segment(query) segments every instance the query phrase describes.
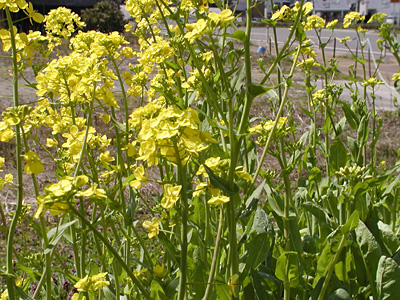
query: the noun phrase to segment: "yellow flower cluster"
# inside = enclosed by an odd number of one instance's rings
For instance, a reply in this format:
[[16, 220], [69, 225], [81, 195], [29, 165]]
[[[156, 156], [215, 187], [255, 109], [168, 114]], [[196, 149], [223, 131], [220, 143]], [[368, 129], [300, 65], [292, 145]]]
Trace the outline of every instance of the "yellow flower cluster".
[[[272, 15], [271, 20], [276, 21], [283, 20], [281, 21], [288, 22], [293, 22], [296, 18], [301, 8], [299, 2], [296, 2], [292, 9], [286, 5], [283, 5], [280, 10], [278, 10]], [[302, 12], [302, 16], [304, 17], [308, 15], [312, 10], [313, 6], [311, 2], [307, 2], [303, 5]]]
[[107, 105], [117, 108], [119, 107], [110, 89], [114, 87], [113, 81], [116, 77], [114, 73], [108, 69], [106, 60], [100, 60], [95, 57], [86, 57], [77, 52], [73, 52], [67, 56], [62, 56], [55, 60], [51, 61], [49, 65], [40, 73], [36, 76], [37, 84], [37, 95], [40, 97], [46, 97], [58, 98], [63, 104], [67, 105], [70, 103], [90, 103], [94, 98], [102, 102]]
[[343, 21], [343, 28], [347, 28], [354, 22], [361, 21], [365, 20], [365, 16], [360, 15], [360, 13], [358, 12], [350, 12], [346, 14]]
[[[13, 33], [15, 38], [17, 54], [17, 61], [19, 61], [22, 57], [27, 60], [30, 65], [32, 64], [32, 59], [34, 56], [35, 52], [38, 47], [40, 42], [45, 40], [45, 36], [44, 38], [39, 31], [31, 31], [27, 34], [22, 32], [23, 33], [17, 33], [17, 29], [14, 25], [13, 29]], [[3, 45], [3, 51], [8, 52], [11, 47], [11, 35], [9, 30], [4, 29], [0, 29], [0, 38]]]
[[100, 273], [96, 275], [90, 277], [87, 275], [83, 278], [78, 281], [74, 286], [79, 292], [85, 292], [96, 291], [102, 288], [102, 287], [109, 286], [110, 282], [105, 280], [105, 278], [107, 274], [107, 272], [103, 273]]
[[325, 24], [325, 20], [322, 18], [316, 15], [312, 15], [307, 17], [307, 21], [304, 24], [304, 30], [307, 31], [314, 29], [320, 29], [324, 28]]
[[89, 179], [86, 175], [81, 175], [76, 177], [66, 176], [56, 183], [47, 185], [44, 189], [45, 194], [37, 197], [38, 209], [33, 217], [37, 218], [48, 210], [52, 215], [56, 215], [66, 213], [70, 210], [70, 206], [74, 204], [74, 197], [107, 198], [104, 190], [97, 188], [97, 184], [92, 184], [87, 190], [81, 190], [82, 187], [88, 183]]
[[85, 56], [92, 57], [100, 58], [103, 56], [108, 56], [113, 58], [117, 60], [121, 57], [117, 50], [121, 49], [122, 45], [128, 44], [124, 37], [117, 32], [113, 32], [108, 34], [96, 31], [80, 32], [74, 37], [70, 39], [70, 47], [76, 52], [80, 53]]
[[24, 0], [4, 0], [0, 1], [0, 9], [4, 9], [3, 10], [7, 8], [8, 9], [12, 12], [17, 12], [21, 9], [26, 9], [28, 5], [26, 1]]
[[153, 103], [150, 103], [145, 106], [139, 108], [132, 113], [130, 117], [130, 126], [139, 131], [137, 137], [137, 141], [140, 145], [138, 150], [139, 156], [136, 160], [142, 160], [147, 162], [149, 166], [154, 165], [158, 165], [159, 158], [162, 157], [175, 164], [185, 165], [192, 156], [197, 157], [199, 152], [207, 148], [205, 143], [216, 142], [208, 132], [201, 132], [197, 127], [201, 123], [195, 111], [190, 108], [183, 110], [174, 105], [171, 105], [165, 108]]
[[368, 86], [375, 87], [376, 85], [380, 85], [384, 83], [380, 80], [375, 78], [376, 77], [372, 77], [368, 79], [363, 81], [363, 86]]
[[[250, 134], [258, 134], [258, 136], [257, 143], [264, 146], [270, 133], [273, 127], [274, 121], [270, 120], [266, 121], [264, 121], [250, 128], [249, 131]], [[286, 125], [287, 121], [287, 117], [280, 117], [277, 124], [274, 134], [274, 137], [286, 136], [288, 133], [290, 128]]]
[[86, 26], [80, 19], [79, 15], [73, 12], [69, 9], [64, 7], [59, 7], [59, 8], [51, 10], [45, 18], [45, 29], [48, 34], [54, 37], [59, 36], [65, 39], [69, 38], [76, 29], [75, 25], [79, 28]]

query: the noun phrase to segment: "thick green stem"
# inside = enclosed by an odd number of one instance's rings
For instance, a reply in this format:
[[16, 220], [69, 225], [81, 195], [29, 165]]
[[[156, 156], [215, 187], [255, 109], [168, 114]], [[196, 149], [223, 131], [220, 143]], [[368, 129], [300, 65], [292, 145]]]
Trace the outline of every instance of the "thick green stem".
[[187, 240], [188, 226], [188, 201], [186, 193], [186, 178], [184, 170], [179, 156], [179, 152], [176, 143], [174, 143], [175, 150], [177, 154], [178, 176], [178, 181], [182, 187], [181, 190], [181, 205], [182, 209], [181, 216], [182, 223], [181, 232], [181, 242], [180, 265], [179, 290], [178, 293], [178, 300], [182, 300], [187, 299], [186, 291], [187, 279], [187, 256], [188, 244]]
[[[6, 255], [7, 276], [6, 280], [8, 292], [8, 296], [10, 300], [16, 299], [15, 294], [15, 273], [13, 270], [13, 248], [15, 231], [18, 220], [21, 214], [23, 199], [23, 181], [22, 172], [21, 135], [20, 129], [21, 125], [17, 124], [15, 127], [16, 139], [16, 160], [17, 182], [17, 203], [14, 215], [12, 219], [8, 233]], [[13, 71], [13, 98], [15, 107], [19, 107], [18, 88], [18, 75], [17, 54], [15, 37], [15, 33], [13, 29], [13, 24], [10, 12], [7, 5], [5, 9], [9, 29], [10, 31], [10, 36], [12, 53]]]
[[223, 209], [221, 206], [220, 211], [218, 229], [216, 238], [214, 251], [210, 271], [209, 277], [207, 282], [207, 286], [205, 294], [203, 298], [203, 300], [208, 300], [211, 294], [212, 289], [213, 285], [212, 284], [214, 280], [215, 276], [215, 272], [219, 256], [219, 248], [221, 239], [223, 220]]

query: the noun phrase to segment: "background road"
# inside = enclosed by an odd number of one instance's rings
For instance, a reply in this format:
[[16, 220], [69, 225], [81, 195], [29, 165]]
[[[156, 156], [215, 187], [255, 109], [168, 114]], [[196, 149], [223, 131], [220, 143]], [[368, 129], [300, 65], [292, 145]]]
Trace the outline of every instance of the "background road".
[[[349, 52], [347, 48], [343, 44], [338, 41], [348, 36], [350, 37], [348, 44], [350, 48], [355, 53], [357, 46], [356, 37], [356, 33], [354, 29], [350, 30], [344, 29], [336, 29], [333, 33], [333, 37], [337, 38], [336, 47], [336, 52], [341, 55], [345, 54]], [[267, 37], [273, 38], [273, 32], [271, 28], [267, 29], [267, 28], [254, 27], [252, 30], [251, 39], [254, 44], [265, 47], [267, 44]], [[365, 34], [365, 37], [370, 40], [372, 48], [372, 52], [377, 59], [380, 54], [380, 50], [375, 42], [380, 38], [377, 33], [371, 30]], [[285, 43], [289, 35], [289, 28], [277, 28], [277, 35], [279, 43]], [[315, 43], [313, 44], [320, 45], [316, 34], [314, 30], [306, 32], [308, 37]], [[323, 43], [327, 41], [332, 32], [331, 30], [323, 29], [321, 30], [322, 40]], [[334, 50], [334, 44], [333, 39], [330, 43], [325, 49], [328, 50]], [[246, 28], [239, 28], [240, 30], [244, 30]]]

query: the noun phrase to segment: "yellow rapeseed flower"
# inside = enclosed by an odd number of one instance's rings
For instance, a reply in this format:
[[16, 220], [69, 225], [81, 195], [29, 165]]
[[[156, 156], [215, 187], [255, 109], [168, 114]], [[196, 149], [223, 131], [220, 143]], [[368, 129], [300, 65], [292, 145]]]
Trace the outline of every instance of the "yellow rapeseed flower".
[[105, 280], [105, 278], [107, 274], [107, 272], [103, 273], [100, 273], [96, 275], [90, 277], [87, 275], [82, 279], [79, 280], [74, 286], [79, 292], [83, 292], [96, 291], [101, 288], [110, 284], [110, 282]]
[[343, 21], [343, 28], [347, 28], [354, 22], [361, 21], [365, 20], [365, 16], [361, 16], [359, 12], [350, 12], [346, 14]]
[[8, 8], [11, 12], [17, 12], [21, 9], [23, 9], [27, 8], [28, 5], [26, 1], [24, 0], [1, 0], [0, 3], [0, 9], [4, 9]]
[[161, 206], [166, 209], [168, 210], [172, 208], [177, 200], [178, 200], [180, 196], [180, 192], [182, 187], [183, 186], [179, 185], [174, 186], [170, 184], [165, 184], [164, 187], [164, 195], [161, 201]]
[[24, 168], [25, 173], [30, 174], [39, 174], [43, 172], [43, 168], [44, 169], [40, 159], [37, 154], [31, 151], [28, 151], [23, 157], [26, 164]]
[[211, 199], [207, 201], [208, 204], [215, 205], [219, 205], [227, 203], [231, 200], [230, 199], [228, 196], [222, 195], [220, 193], [220, 195], [212, 197]]
[[218, 25], [223, 25], [234, 19], [234, 16], [232, 16], [232, 12], [230, 9], [226, 9], [222, 11], [219, 14], [217, 13], [212, 12], [208, 14], [208, 18], [213, 21]]
[[158, 235], [159, 233], [159, 219], [157, 218], [153, 218], [152, 221], [147, 221], [149, 220], [144, 221], [142, 225], [143, 227], [144, 228], [149, 231], [148, 236], [149, 238], [153, 238], [153, 237]]

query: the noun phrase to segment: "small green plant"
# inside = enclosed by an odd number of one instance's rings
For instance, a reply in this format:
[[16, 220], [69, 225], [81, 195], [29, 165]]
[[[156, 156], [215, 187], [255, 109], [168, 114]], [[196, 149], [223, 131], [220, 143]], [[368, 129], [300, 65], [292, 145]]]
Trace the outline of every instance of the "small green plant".
[[96, 30], [105, 33], [109, 33], [114, 31], [123, 32], [124, 26], [127, 22], [122, 13], [118, 5], [114, 2], [109, 0], [105, 1], [99, 2], [92, 8], [85, 9], [81, 13], [81, 17], [82, 21], [86, 23], [85, 31]]

